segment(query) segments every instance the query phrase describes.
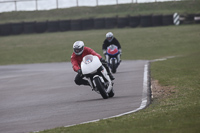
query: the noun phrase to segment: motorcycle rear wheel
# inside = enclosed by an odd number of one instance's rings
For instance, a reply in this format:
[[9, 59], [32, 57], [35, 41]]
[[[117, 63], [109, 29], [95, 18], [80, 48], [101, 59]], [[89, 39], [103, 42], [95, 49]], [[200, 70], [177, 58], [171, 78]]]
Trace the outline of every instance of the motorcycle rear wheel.
[[98, 90], [103, 98], [106, 99], [109, 97], [105, 89], [105, 88], [102, 83], [100, 79], [98, 78], [100, 77], [96, 77], [95, 76], [94, 81]]

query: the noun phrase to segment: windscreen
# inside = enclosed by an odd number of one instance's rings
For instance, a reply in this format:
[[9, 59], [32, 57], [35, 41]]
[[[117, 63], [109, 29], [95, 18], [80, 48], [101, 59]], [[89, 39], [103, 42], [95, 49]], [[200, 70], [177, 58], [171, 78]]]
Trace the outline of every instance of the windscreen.
[[85, 55], [84, 63], [87, 64], [91, 63], [93, 60], [93, 56], [91, 55], [87, 55], [86, 57]]

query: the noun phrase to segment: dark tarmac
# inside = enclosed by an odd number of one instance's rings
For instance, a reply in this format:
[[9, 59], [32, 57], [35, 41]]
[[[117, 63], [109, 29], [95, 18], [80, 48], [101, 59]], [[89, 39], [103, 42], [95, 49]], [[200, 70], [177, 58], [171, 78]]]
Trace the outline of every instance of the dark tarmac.
[[143, 90], [144, 86], [144, 76], [149, 76], [144, 74], [144, 67], [148, 61], [137, 60], [139, 61], [123, 61], [119, 67], [116, 74], [112, 74], [115, 76], [114, 85], [115, 95], [113, 98], [105, 99], [95, 92], [88, 86], [77, 86], [74, 82], [75, 73], [72, 68], [71, 63], [53, 63], [37, 64], [15, 65], [10, 65], [0, 66], [0, 133], [26, 133], [36, 131], [40, 131], [57, 127], [72, 125], [94, 120], [106, 118], [128, 112], [139, 108], [145, 95]]

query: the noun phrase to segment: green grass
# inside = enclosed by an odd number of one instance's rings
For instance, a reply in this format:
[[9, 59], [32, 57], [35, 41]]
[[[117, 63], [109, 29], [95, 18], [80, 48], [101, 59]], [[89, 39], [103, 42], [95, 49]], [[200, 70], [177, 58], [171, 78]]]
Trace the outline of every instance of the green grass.
[[85, 18], [100, 18], [104, 17], [125, 16], [129, 15], [133, 16], [137, 15], [156, 14], [172, 14], [176, 12], [183, 15], [188, 14], [195, 14], [200, 13], [200, 0], [188, 0], [184, 1], [178, 1], [166, 2], [144, 3], [138, 4], [134, 3], [132, 4], [128, 4], [112, 5], [108, 6], [86, 7], [75, 7], [63, 9], [57, 9], [46, 11], [24, 11], [14, 12], [0, 13], [0, 23], [13, 22], [20, 22], [25, 21], [23, 22], [32, 21], [36, 21], [57, 20], [65, 20]]
[[112, 31], [116, 37], [121, 43], [123, 52], [122, 59], [154, 59], [169, 56], [186, 55], [192, 53], [198, 52], [200, 48], [199, 44], [200, 40], [199, 34], [200, 32], [200, 25], [184, 25], [182, 26], [167, 26], [163, 27], [141, 28], [131, 28], [103, 30], [72, 31], [66, 32], [49, 33], [41, 34], [24, 35], [16, 36], [12, 36], [0, 37], [0, 65], [13, 64], [35, 63], [50, 62], [61, 62], [70, 61], [71, 54], [73, 50], [72, 47], [73, 43], [77, 40], [83, 40], [86, 46], [88, 46], [92, 48], [99, 53], [102, 54], [102, 50], [101, 49], [103, 41], [105, 38], [105, 32]]

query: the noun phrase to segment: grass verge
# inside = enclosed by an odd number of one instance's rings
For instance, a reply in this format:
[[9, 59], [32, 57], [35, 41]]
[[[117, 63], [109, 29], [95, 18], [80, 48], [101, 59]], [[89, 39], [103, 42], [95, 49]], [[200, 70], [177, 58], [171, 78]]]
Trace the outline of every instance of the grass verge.
[[199, 25], [184, 25], [182, 26], [173, 26], [142, 28], [130, 28], [102, 30], [75, 31], [54, 33], [36, 34], [28, 35], [12, 36], [0, 37], [1, 40], [0, 45], [0, 65], [15, 64], [35, 63], [56, 62], [61, 62], [70, 61], [71, 54], [73, 50], [72, 47], [73, 43], [77, 40], [83, 40], [86, 46], [93, 48], [97, 52], [103, 54], [101, 49], [103, 41], [105, 38], [105, 32], [112, 31], [117, 39], [119, 40], [122, 46], [122, 59], [153, 59], [160, 58], [168, 56], [185, 55], [192, 53], [198, 52], [200, 48], [199, 44], [200, 40], [199, 34], [200, 29]]

